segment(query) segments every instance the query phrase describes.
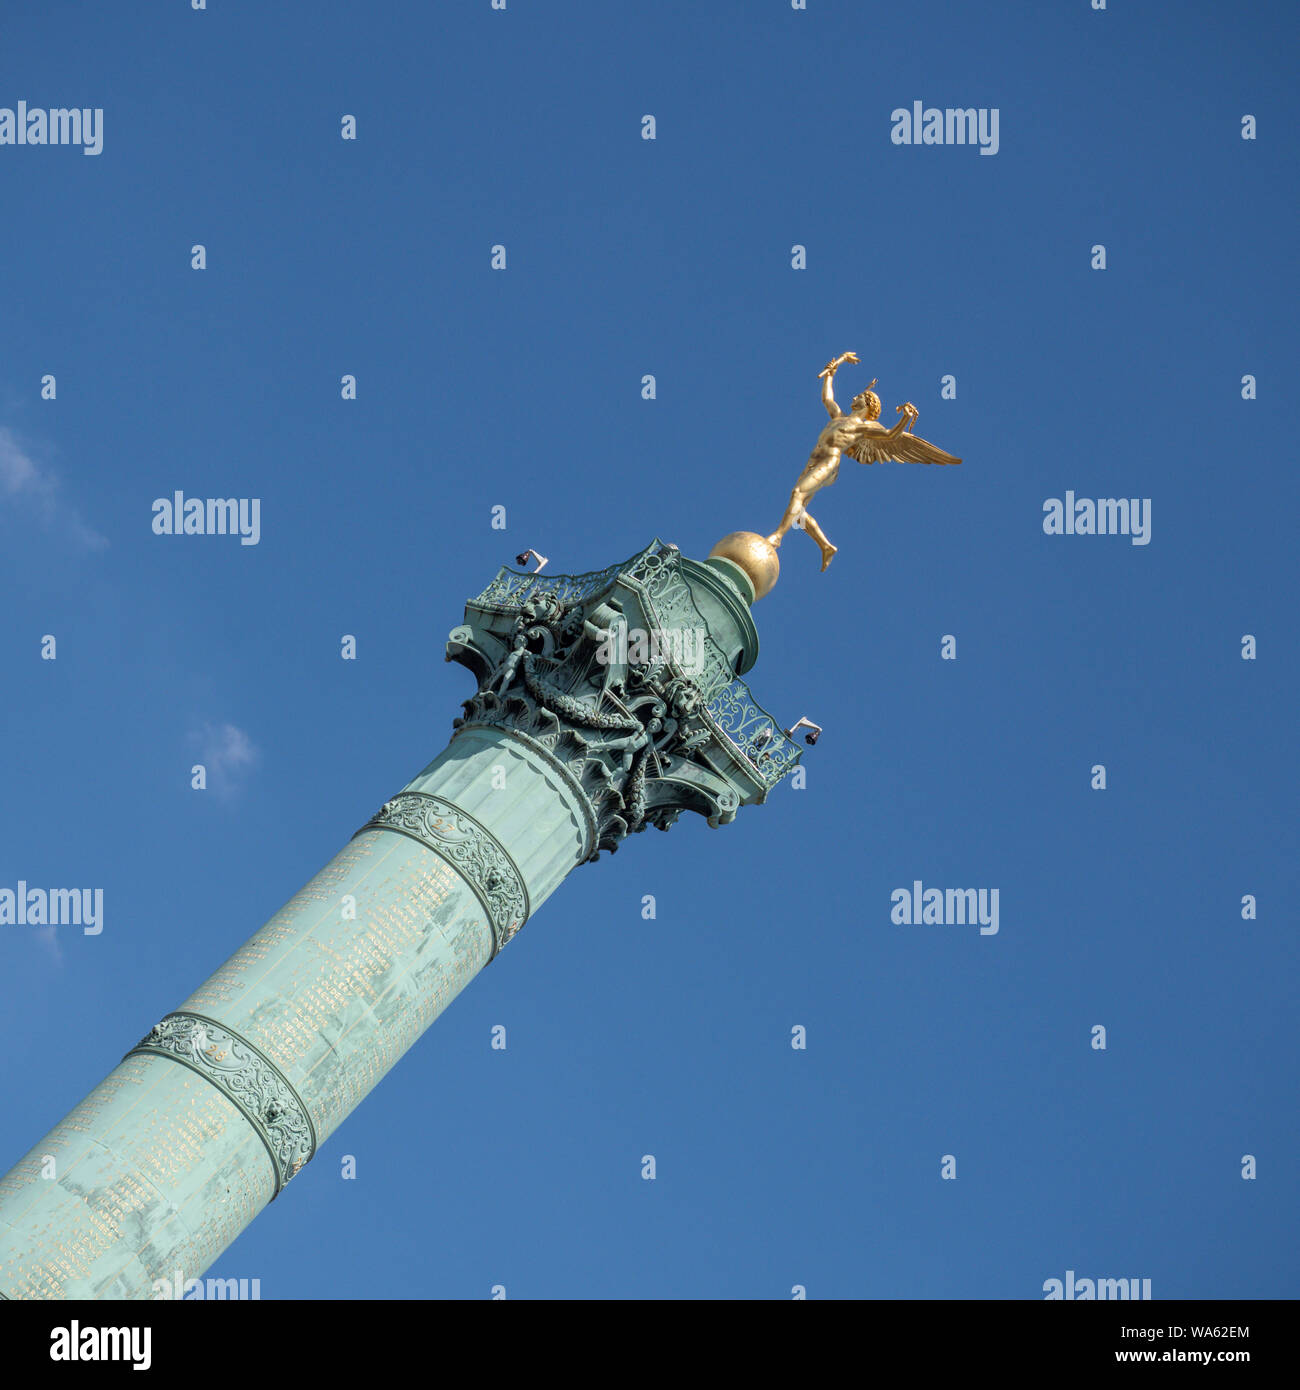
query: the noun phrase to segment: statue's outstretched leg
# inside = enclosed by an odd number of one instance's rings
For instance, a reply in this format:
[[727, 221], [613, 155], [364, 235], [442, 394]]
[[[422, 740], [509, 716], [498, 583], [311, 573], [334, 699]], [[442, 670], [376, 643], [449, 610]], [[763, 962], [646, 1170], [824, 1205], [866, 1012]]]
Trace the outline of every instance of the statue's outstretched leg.
[[767, 537], [768, 541], [774, 548], [778, 548], [782, 539], [803, 509], [807, 495], [797, 487], [792, 492], [790, 501], [776, 530]]
[[822, 556], [821, 570], [824, 572], [837, 552], [837, 547], [830, 543], [812, 516], [805, 511], [802, 516], [801, 523], [802, 528], [808, 533], [820, 548]]

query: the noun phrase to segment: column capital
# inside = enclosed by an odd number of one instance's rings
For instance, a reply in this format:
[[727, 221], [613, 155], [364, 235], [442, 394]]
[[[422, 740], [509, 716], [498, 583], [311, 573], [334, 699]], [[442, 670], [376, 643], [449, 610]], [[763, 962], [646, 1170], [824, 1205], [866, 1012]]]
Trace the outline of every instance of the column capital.
[[596, 831], [590, 860], [650, 825], [666, 831], [683, 810], [696, 811], [715, 826], [733, 821], [740, 805], [759, 804], [800, 759], [800, 749], [754, 698], [740, 674], [751, 667], [759, 649], [747, 592], [724, 571], [684, 557], [677, 547], [656, 540], [625, 562], [582, 575], [527, 574], [504, 567], [482, 593], [467, 602], [464, 623], [449, 634], [446, 657], [470, 668], [479, 683], [454, 728], [491, 727], [526, 735], [567, 767], [591, 805]]

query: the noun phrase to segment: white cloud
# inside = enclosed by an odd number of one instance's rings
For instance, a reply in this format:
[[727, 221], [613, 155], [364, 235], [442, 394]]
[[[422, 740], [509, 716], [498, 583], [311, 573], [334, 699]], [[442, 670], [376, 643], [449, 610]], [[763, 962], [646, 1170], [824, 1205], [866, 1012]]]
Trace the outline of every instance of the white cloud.
[[58, 928], [51, 925], [34, 928], [34, 934], [45, 950], [50, 954], [53, 965], [57, 968], [62, 968], [64, 960], [61, 943], [58, 938]]
[[10, 429], [0, 426], [0, 504], [13, 503], [16, 508], [26, 508], [45, 529], [63, 531], [77, 543], [89, 549], [101, 549], [109, 544], [107, 539], [88, 525], [64, 497], [60, 479], [52, 469], [35, 461]]
[[215, 724], [207, 723], [191, 737], [198, 749], [198, 761], [206, 767], [208, 788], [222, 794], [231, 795], [242, 783], [244, 776], [258, 764], [260, 753], [244, 731], [229, 723]]

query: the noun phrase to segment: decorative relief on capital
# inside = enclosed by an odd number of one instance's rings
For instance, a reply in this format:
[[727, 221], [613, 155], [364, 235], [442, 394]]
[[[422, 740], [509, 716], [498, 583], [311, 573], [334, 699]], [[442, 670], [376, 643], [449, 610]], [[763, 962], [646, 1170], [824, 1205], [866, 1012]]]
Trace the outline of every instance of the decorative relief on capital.
[[151, 1054], [175, 1059], [212, 1083], [249, 1121], [267, 1149], [275, 1174], [275, 1197], [312, 1156], [316, 1147], [315, 1130], [307, 1108], [283, 1073], [251, 1043], [224, 1025], [202, 1015], [179, 1010], [166, 1016], [126, 1055]]
[[800, 751], [753, 698], [702, 620], [676, 548], [656, 542], [628, 562], [582, 576], [519, 574], [504, 570], [467, 608], [465, 624], [450, 633], [447, 656], [470, 667], [480, 683], [454, 727], [490, 726], [522, 735], [567, 767], [588, 799], [596, 827], [589, 858], [616, 849], [623, 839], [652, 825], [666, 831], [687, 808], [704, 815], [713, 826], [733, 820], [742, 802], [759, 801], [797, 762]]
[[362, 829], [386, 829], [406, 834], [433, 849], [463, 875], [478, 896], [491, 925], [494, 942], [493, 956], [519, 931], [531, 912], [524, 880], [509, 853], [494, 836], [471, 815], [444, 798], [427, 793], [403, 792], [389, 800]]

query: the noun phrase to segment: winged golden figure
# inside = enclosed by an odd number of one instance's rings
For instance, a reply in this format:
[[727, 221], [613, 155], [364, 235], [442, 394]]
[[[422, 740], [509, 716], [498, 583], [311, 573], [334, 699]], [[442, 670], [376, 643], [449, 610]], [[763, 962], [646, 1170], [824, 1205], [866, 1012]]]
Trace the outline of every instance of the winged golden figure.
[[901, 418], [890, 428], [878, 423], [882, 402], [872, 389], [876, 381], [852, 399], [849, 414], [842, 411], [833, 397], [833, 379], [841, 364], [859, 362], [857, 353], [847, 352], [832, 360], [819, 375], [822, 382], [822, 400], [830, 417], [796, 483], [778, 528], [766, 539], [776, 548], [790, 527], [796, 524], [810, 535], [822, 551], [822, 571], [826, 569], [838, 548], [831, 544], [806, 508], [812, 495], [835, 482], [843, 454], [865, 464], [887, 461], [932, 464], [959, 464], [961, 460], [910, 432], [920, 413], [910, 401], [896, 408]]

